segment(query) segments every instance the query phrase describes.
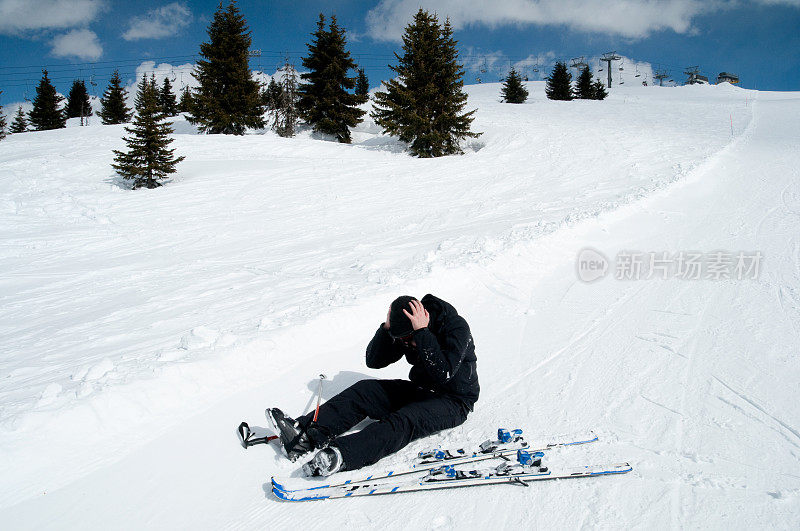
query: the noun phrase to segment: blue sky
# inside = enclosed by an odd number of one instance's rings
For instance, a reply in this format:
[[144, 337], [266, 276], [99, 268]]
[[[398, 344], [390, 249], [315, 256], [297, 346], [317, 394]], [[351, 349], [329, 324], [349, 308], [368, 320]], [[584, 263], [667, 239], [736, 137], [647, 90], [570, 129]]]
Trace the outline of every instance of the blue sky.
[[[400, 50], [399, 37], [411, 14], [420, 6], [452, 19], [466, 71], [465, 82], [497, 81], [513, 64], [537, 80], [553, 62], [584, 55], [596, 69], [596, 57], [612, 49], [624, 57], [622, 72], [615, 66], [614, 81], [638, 82], [651, 76], [651, 67], [667, 69], [676, 82], [684, 81], [683, 67], [698, 64], [702, 73], [713, 79], [721, 70], [739, 74], [743, 87], [767, 90], [800, 90], [800, 0], [494, 0], [335, 0], [331, 1], [243, 0], [237, 3], [252, 29], [253, 48], [262, 50], [263, 57], [252, 59], [251, 66], [271, 74], [286, 54], [298, 66], [319, 13], [335, 14], [348, 32], [349, 47], [356, 60], [364, 66], [373, 88], [392, 74], [386, 65], [393, 61], [392, 53]], [[38, 0], [0, 0], [0, 104], [7, 106], [32, 96], [43, 67], [47, 67], [59, 91], [67, 92], [73, 78], [96, 79], [98, 95], [116, 67], [132, 83], [138, 67], [147, 60], [177, 66], [193, 62], [219, 0], [204, 1]], [[189, 78], [188, 72], [175, 69], [176, 85]]]

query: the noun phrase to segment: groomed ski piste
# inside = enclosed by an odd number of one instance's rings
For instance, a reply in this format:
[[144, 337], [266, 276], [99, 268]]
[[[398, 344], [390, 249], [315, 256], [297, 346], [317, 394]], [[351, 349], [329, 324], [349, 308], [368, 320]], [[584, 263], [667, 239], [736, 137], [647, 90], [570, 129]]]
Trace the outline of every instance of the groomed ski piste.
[[[0, 529], [325, 529], [797, 528], [800, 523], [800, 361], [800, 93], [757, 92], [729, 86], [614, 87], [607, 101], [548, 102], [541, 82], [530, 82], [531, 98], [523, 105], [499, 104], [499, 84], [468, 85], [469, 109], [478, 108], [473, 129], [484, 135], [465, 144], [465, 156], [416, 160], [368, 120], [356, 129], [353, 145], [341, 145], [303, 132], [291, 140], [266, 132], [243, 137], [198, 135], [182, 118], [176, 119], [175, 152], [186, 157], [174, 179], [160, 189], [127, 191], [111, 171], [112, 149], [122, 148], [123, 126], [95, 126], [9, 136], [0, 148]], [[340, 479], [400, 468], [421, 450], [477, 445], [502, 427], [523, 429], [527, 438], [593, 430], [599, 441], [545, 452], [544, 463], [552, 469], [629, 462], [633, 471], [612, 476], [454, 489], [306, 503], [284, 503], [271, 494], [271, 476], [311, 485], [271, 446], [240, 447], [235, 430], [240, 420], [264, 429], [264, 408], [275, 406], [294, 416], [313, 408], [318, 373], [325, 373], [324, 400], [362, 378], [405, 378], [409, 367], [402, 362], [376, 372], [364, 367], [364, 348], [396, 295], [432, 293], [452, 303], [473, 328], [482, 393], [475, 410], [461, 427], [413, 443], [367, 470], [342, 473]], [[614, 270], [593, 284], [578, 280], [575, 257], [587, 246], [613, 260], [619, 252], [762, 252], [758, 279], [616, 279]]]

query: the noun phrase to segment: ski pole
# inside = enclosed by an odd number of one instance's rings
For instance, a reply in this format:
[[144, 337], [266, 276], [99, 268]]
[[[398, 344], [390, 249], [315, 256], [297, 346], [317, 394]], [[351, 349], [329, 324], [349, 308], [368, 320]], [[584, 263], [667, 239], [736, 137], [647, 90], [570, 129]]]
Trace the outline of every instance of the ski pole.
[[319, 411], [321, 398], [322, 388], [322, 383], [326, 378], [325, 374], [320, 374], [319, 379], [318, 394], [316, 407], [314, 416], [312, 422], [317, 422]]

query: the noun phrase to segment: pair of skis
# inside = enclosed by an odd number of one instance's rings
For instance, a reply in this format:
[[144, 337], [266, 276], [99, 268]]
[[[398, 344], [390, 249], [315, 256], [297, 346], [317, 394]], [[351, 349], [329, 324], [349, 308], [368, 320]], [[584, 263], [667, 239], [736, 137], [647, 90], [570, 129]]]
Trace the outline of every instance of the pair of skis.
[[[600, 466], [589, 466], [554, 470], [541, 466], [541, 459], [545, 451], [555, 448], [589, 443], [599, 440], [593, 432], [553, 438], [537, 444], [530, 444], [523, 439], [521, 430], [499, 429], [497, 440], [484, 442], [475, 451], [459, 450], [435, 450], [420, 453], [409, 467], [380, 474], [310, 487], [292, 489], [272, 477], [272, 493], [280, 499], [288, 501], [306, 501], [420, 491], [468, 486], [509, 483], [524, 485], [531, 481], [547, 479], [562, 479], [626, 473], [633, 469], [628, 463]], [[498, 466], [475, 470], [457, 470], [456, 466], [483, 462], [491, 459], [503, 459], [503, 463]], [[512, 456], [516, 456], [516, 463], [511, 462]]]

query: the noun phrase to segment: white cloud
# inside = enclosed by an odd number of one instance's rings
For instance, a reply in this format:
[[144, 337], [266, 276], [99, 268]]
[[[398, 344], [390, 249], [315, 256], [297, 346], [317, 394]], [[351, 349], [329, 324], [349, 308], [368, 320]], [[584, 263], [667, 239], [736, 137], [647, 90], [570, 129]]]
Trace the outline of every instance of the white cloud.
[[86, 60], [96, 60], [102, 55], [103, 49], [96, 34], [92, 31], [87, 29], [77, 29], [64, 34], [56, 36], [51, 43], [52, 47], [51, 54], [56, 57], [73, 57]]
[[770, 5], [784, 5], [792, 7], [800, 7], [800, 0], [756, 0], [758, 3]]
[[[449, 17], [455, 30], [471, 25], [481, 25], [493, 28], [501, 26], [530, 24], [565, 26], [577, 31], [618, 35], [630, 38], [642, 38], [656, 31], [669, 30], [679, 33], [685, 33], [691, 30], [692, 19], [700, 13], [713, 12], [731, 3], [720, 0], [499, 0], [492, 2], [481, 0], [381, 0], [377, 6], [368, 12], [366, 18], [369, 35], [378, 40], [400, 40], [406, 26], [420, 7], [438, 15], [440, 20]], [[796, 2], [800, 0], [760, 0], [769, 1]]]
[[525, 77], [527, 77], [531, 80], [540, 79], [544, 79], [547, 75], [548, 66], [554, 63], [556, 55], [553, 51], [539, 53], [535, 55], [531, 54], [523, 60], [517, 61], [513, 64], [514, 68]]
[[106, 4], [106, 0], [0, 0], [0, 34], [17, 34], [27, 31], [50, 29], [59, 29], [83, 26], [94, 20]]
[[193, 17], [191, 12], [186, 4], [175, 2], [150, 10], [142, 17], [134, 17], [131, 21], [128, 30], [121, 36], [126, 40], [153, 39], [162, 38], [174, 35], [180, 30], [189, 25]]

